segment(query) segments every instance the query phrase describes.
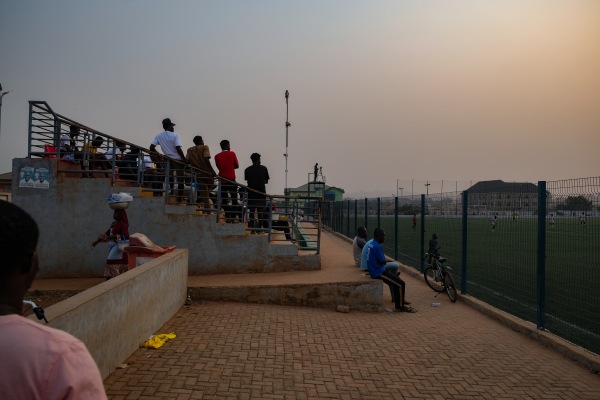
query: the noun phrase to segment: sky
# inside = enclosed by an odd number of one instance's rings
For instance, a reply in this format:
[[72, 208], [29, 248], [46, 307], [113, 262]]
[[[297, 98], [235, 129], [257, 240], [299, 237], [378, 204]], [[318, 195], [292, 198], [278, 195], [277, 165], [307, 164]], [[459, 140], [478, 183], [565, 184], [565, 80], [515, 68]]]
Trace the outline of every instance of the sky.
[[[285, 186], [296, 187], [306, 183], [315, 163], [321, 165], [326, 184], [343, 189], [347, 196], [390, 195], [425, 192], [427, 181], [431, 191], [461, 189], [480, 180], [531, 182], [600, 176], [600, 1], [594, 0], [396, 0], [216, 1], [100, 0], [1, 0], [0, 5], [0, 83], [8, 94], [3, 97], [0, 137], [0, 173], [11, 171], [11, 159], [27, 156], [28, 100], [44, 100], [59, 114], [102, 132], [148, 148], [166, 116], [174, 121], [185, 151], [196, 134], [203, 136], [213, 155], [220, 151], [219, 142], [228, 138], [241, 163], [237, 181], [243, 182], [243, 169], [251, 164], [250, 154], [258, 151], [271, 176], [267, 192], [282, 195]], [[291, 125], [288, 130], [288, 171], [286, 175], [286, 114]], [[284, 92], [290, 92], [287, 108]]]

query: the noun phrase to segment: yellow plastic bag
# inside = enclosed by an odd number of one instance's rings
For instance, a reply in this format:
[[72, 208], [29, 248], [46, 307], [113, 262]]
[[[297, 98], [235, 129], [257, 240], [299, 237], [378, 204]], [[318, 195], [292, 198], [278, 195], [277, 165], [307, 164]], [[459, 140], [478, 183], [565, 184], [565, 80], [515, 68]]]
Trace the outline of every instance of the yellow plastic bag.
[[155, 348], [156, 349], [162, 347], [168, 340], [176, 338], [176, 334], [173, 332], [166, 334], [159, 334], [151, 336], [145, 343], [144, 341], [143, 347], [151, 348]]

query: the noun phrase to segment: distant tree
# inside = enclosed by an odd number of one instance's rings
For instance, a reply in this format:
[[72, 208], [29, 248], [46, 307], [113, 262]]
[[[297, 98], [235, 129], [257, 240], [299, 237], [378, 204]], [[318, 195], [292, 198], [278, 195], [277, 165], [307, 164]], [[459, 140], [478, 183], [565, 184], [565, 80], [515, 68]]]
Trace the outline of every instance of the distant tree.
[[587, 211], [592, 210], [592, 201], [588, 200], [583, 196], [579, 195], [580, 196], [570, 196], [566, 198], [565, 202], [559, 203], [556, 207], [557, 210], [574, 210]]
[[410, 204], [405, 204], [400, 206], [399, 207], [399, 214], [404, 215], [420, 214], [420, 207]]

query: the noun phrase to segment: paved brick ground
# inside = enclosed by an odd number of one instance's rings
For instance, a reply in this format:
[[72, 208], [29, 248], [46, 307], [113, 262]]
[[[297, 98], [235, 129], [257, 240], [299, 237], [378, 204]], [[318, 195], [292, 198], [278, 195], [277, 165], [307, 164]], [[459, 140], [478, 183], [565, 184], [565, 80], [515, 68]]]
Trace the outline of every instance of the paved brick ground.
[[[574, 362], [461, 303], [451, 304], [445, 296], [434, 299], [434, 293], [418, 280], [407, 276], [408, 296], [419, 310], [417, 314], [395, 313], [340, 313], [330, 310], [299, 307], [207, 302], [183, 307], [158, 333], [174, 332], [179, 336], [159, 349], [139, 349], [126, 361], [127, 367], [116, 371], [104, 381], [110, 399], [433, 399], [600, 399], [600, 378]], [[431, 307], [431, 301], [441, 301], [441, 307]]]

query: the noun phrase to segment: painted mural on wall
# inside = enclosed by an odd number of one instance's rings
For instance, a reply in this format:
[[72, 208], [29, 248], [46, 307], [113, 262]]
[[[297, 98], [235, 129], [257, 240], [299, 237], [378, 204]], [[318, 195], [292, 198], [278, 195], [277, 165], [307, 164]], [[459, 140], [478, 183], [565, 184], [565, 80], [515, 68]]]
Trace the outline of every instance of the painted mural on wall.
[[24, 166], [20, 168], [19, 177], [19, 187], [41, 189], [48, 189], [52, 178], [50, 172], [48, 168], [40, 167], [36, 167]]

